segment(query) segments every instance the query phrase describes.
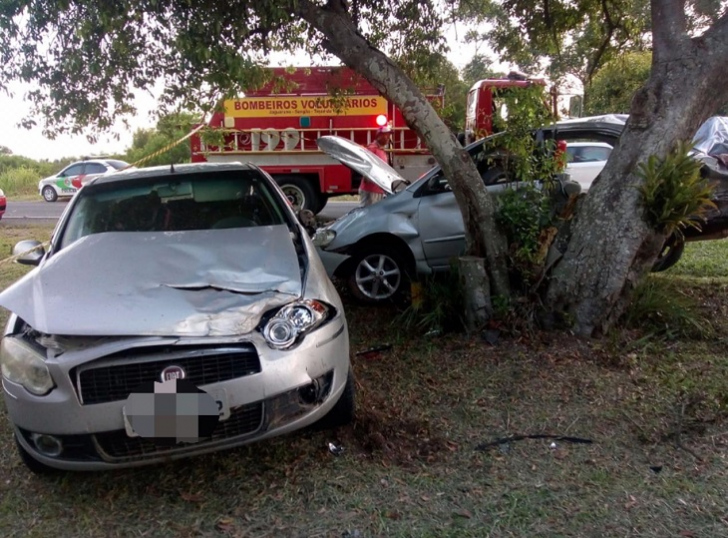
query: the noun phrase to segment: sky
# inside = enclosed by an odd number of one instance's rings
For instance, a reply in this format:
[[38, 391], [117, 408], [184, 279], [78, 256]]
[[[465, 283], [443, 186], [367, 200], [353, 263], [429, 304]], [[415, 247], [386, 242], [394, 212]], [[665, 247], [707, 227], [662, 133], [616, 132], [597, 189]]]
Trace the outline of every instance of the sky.
[[[13, 97], [0, 93], [0, 114], [4, 123], [4, 129], [0, 130], [0, 146], [6, 146], [15, 154], [39, 160], [43, 159], [54, 160], [69, 157], [85, 157], [110, 155], [123, 153], [131, 146], [133, 133], [140, 128], [151, 128], [157, 123], [154, 114], [157, 100], [151, 95], [139, 93], [135, 104], [138, 110], [135, 116], [126, 118], [130, 127], [124, 127], [120, 122], [108, 133], [99, 134], [97, 143], [93, 144], [89, 143], [85, 136], [58, 135], [53, 141], [45, 138], [40, 127], [29, 130], [19, 126], [20, 121], [31, 113], [31, 104], [23, 100], [23, 86], [19, 84], [9, 86]], [[449, 28], [447, 35], [451, 50], [448, 58], [458, 68], [463, 68], [477, 51], [474, 45], [460, 43], [465, 32], [457, 32], [455, 28]], [[293, 63], [300, 66], [309, 65], [310, 61], [307, 56], [302, 55]], [[290, 66], [290, 57], [280, 60]], [[331, 61], [326, 65], [334, 65]], [[114, 139], [115, 134], [119, 140]]]

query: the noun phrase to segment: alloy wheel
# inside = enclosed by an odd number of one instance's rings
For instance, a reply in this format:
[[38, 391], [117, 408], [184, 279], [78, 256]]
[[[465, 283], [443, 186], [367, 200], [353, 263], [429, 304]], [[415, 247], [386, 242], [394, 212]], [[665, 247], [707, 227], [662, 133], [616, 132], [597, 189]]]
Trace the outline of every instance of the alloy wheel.
[[400, 286], [402, 278], [400, 267], [395, 260], [384, 254], [371, 254], [362, 259], [357, 266], [355, 274], [355, 279], [357, 287], [363, 295], [371, 299], [378, 300], [385, 300], [394, 296], [397, 292]]

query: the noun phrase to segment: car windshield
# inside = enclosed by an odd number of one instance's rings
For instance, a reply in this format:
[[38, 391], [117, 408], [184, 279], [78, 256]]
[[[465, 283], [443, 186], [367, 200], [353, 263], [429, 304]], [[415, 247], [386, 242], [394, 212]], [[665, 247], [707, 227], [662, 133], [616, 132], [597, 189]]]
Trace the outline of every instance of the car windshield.
[[251, 227], [284, 224], [286, 220], [280, 203], [262, 177], [253, 171], [226, 171], [213, 174], [188, 174], [162, 181], [158, 178], [131, 180], [90, 186], [83, 189], [69, 216], [66, 228], [61, 238], [61, 249], [87, 235], [108, 232], [185, 231]]

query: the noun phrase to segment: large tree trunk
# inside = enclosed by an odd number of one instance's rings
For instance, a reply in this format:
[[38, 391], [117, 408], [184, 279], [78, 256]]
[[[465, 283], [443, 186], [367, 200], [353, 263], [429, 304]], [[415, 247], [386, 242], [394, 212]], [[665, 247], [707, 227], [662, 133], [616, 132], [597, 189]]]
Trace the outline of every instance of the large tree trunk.
[[635, 95], [628, 122], [615, 151], [589, 193], [577, 216], [577, 222], [565, 256], [555, 271], [548, 290], [547, 300], [549, 307], [569, 320], [578, 334], [589, 335], [606, 331], [620, 316], [636, 283], [648, 273], [666, 237], [650, 229], [644, 221], [640, 193], [636, 187], [641, 181], [636, 172], [638, 163], [645, 161], [650, 154], [665, 155], [678, 140], [690, 139], [701, 123], [728, 100], [728, 87], [723, 79], [728, 65], [728, 45], [726, 16], [701, 38], [691, 39], [687, 36], [684, 18], [684, 0], [652, 1], [654, 47], [652, 72], [648, 83]]
[[299, 4], [299, 15], [325, 36], [327, 48], [347, 65], [362, 75], [399, 108], [408, 124], [423, 140], [433, 153], [449, 181], [463, 216], [465, 226], [467, 251], [469, 255], [486, 258], [490, 285], [494, 295], [509, 296], [509, 285], [506, 261], [506, 240], [497, 230], [495, 219], [495, 202], [487, 191], [472, 160], [453, 135], [421, 92], [399, 67], [391, 61], [379, 50], [371, 46], [357, 30], [343, 4], [331, 2], [325, 7], [303, 0]]

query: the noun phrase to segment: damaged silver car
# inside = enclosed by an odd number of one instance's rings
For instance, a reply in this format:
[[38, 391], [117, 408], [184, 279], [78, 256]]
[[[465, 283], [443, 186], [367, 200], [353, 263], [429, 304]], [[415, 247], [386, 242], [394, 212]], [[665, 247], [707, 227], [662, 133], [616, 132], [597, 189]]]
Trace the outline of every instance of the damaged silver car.
[[0, 347], [4, 398], [21, 458], [31, 470], [100, 470], [156, 463], [258, 441], [313, 425], [331, 427], [344, 424], [353, 418], [354, 386], [350, 369], [348, 332], [342, 304], [309, 238], [271, 177], [251, 164], [203, 164], [133, 170], [99, 178], [83, 187], [67, 208], [54, 231], [47, 253], [37, 242], [27, 241], [16, 246], [20, 262], [38, 267], [0, 294], [0, 305], [12, 311]]
[[[440, 167], [435, 167], [411, 185], [392, 168], [349, 140], [334, 136], [324, 136], [317, 140], [319, 147], [344, 164], [375, 181], [388, 195], [383, 201], [367, 207], [356, 208], [333, 223], [317, 231], [313, 241], [321, 250], [321, 256], [329, 274], [345, 280], [351, 292], [359, 301], [374, 304], [393, 300], [407, 289], [409, 279], [417, 275], [448, 271], [453, 258], [461, 255], [465, 247], [465, 233], [462, 215], [448, 181]], [[467, 147], [490, 193], [496, 194], [508, 188], [518, 188], [518, 183], [508, 182], [491, 149], [483, 139]], [[582, 192], [579, 184], [570, 180], [566, 174], [556, 174], [557, 195], [565, 200]]]

